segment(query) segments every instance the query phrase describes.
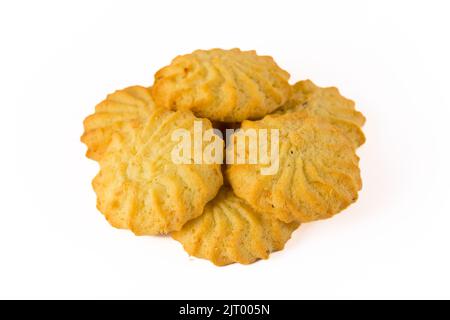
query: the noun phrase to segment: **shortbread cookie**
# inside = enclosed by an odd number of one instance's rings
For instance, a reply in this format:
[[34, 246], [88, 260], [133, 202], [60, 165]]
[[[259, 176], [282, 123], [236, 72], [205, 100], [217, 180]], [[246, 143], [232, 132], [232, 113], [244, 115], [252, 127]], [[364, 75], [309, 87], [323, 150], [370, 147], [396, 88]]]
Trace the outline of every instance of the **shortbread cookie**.
[[205, 117], [211, 120], [227, 122], [237, 122], [247, 119], [258, 119], [273, 111], [285, 103], [289, 97], [291, 89], [288, 83], [289, 74], [278, 66], [270, 56], [258, 56], [255, 51], [250, 51], [213, 49], [211, 50], [198, 50], [193, 53], [176, 57], [171, 64], [158, 71], [155, 76], [155, 81], [152, 91], [156, 103], [161, 106], [175, 110], [192, 110], [198, 117]]
[[100, 160], [111, 142], [113, 134], [117, 134], [132, 140], [136, 131], [135, 129], [145, 123], [149, 114], [154, 107], [154, 104], [150, 94], [150, 89], [140, 86], [133, 86], [115, 92], [107, 96], [107, 98], [96, 106], [95, 113], [87, 117], [84, 121], [84, 132], [80, 140], [88, 146], [86, 156], [94, 160]]
[[[172, 111], [162, 108], [154, 108], [149, 114], [145, 125], [136, 128], [135, 139], [130, 140], [126, 136], [119, 134], [114, 134], [107, 150], [103, 155], [99, 162], [101, 170], [94, 180], [93, 185], [98, 198], [97, 207], [114, 227], [130, 229], [137, 235], [165, 234], [180, 229], [189, 220], [202, 214], [205, 204], [215, 197], [222, 183], [222, 177], [220, 164], [175, 164], [172, 158], [172, 152], [179, 142], [171, 140], [174, 130], [184, 128], [193, 136], [194, 121], [201, 121], [203, 129], [202, 134], [206, 130], [211, 128], [210, 120], [197, 118], [189, 111]], [[223, 141], [217, 136], [220, 141], [223, 147]]]
[[[259, 121], [244, 121], [241, 129], [279, 129], [279, 168], [277, 173], [272, 175], [261, 175], [261, 169], [266, 165], [258, 164], [232, 164], [228, 166], [227, 173], [231, 185], [236, 195], [244, 199], [261, 212], [267, 212], [285, 222], [297, 221], [306, 222], [330, 217], [345, 208], [357, 199], [361, 184], [360, 173], [358, 165], [359, 160], [350, 141], [336, 128], [320, 117], [313, 117], [300, 111], [281, 115], [270, 115]], [[273, 142], [269, 133], [269, 146]], [[248, 159], [248, 146], [245, 150]]]
[[215, 264], [221, 266], [237, 262], [244, 264], [249, 264], [259, 259], [267, 259], [270, 253], [282, 249], [291, 236], [292, 232], [300, 225], [296, 222], [290, 223], [284, 223], [274, 218], [269, 214], [257, 212], [243, 200], [237, 197], [229, 187], [222, 187], [217, 197], [206, 205], [204, 212], [201, 216], [189, 222], [179, 231], [172, 233], [172, 237], [181, 243], [186, 251], [193, 256], [210, 260]]
[[353, 101], [343, 97], [335, 87], [326, 87], [324, 88], [316, 86], [311, 80], [298, 81], [293, 87], [293, 92], [289, 101], [276, 112], [279, 113], [294, 112], [301, 111], [313, 115], [322, 117], [334, 125], [350, 139], [355, 147], [358, 147], [365, 142], [365, 137], [361, 129], [365, 122], [365, 117], [359, 112], [355, 110], [355, 104]]

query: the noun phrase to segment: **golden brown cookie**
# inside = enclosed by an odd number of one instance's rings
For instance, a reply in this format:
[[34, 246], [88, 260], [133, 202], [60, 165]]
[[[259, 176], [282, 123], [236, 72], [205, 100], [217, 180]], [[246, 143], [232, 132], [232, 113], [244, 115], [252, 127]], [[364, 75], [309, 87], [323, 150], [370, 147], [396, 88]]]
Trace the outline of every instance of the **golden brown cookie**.
[[203, 214], [199, 217], [190, 221], [179, 231], [172, 233], [172, 237], [181, 243], [186, 251], [193, 256], [210, 260], [215, 264], [221, 266], [237, 262], [244, 264], [250, 264], [259, 259], [267, 259], [271, 252], [281, 250], [290, 238], [293, 231], [300, 225], [296, 222], [286, 224], [274, 218], [269, 214], [261, 213], [254, 210], [243, 200], [237, 197], [229, 187], [222, 187], [215, 199], [207, 204]]
[[[295, 112], [282, 115], [270, 115], [259, 121], [244, 121], [241, 129], [279, 129], [279, 168], [277, 173], [272, 175], [262, 175], [261, 170], [266, 166], [261, 164], [230, 164], [227, 169], [227, 176], [236, 195], [244, 199], [257, 209], [263, 212], [267, 212], [285, 222], [297, 221], [306, 222], [330, 217], [345, 208], [357, 199], [361, 184], [360, 173], [358, 165], [359, 160], [350, 141], [338, 130], [322, 118], [314, 117], [302, 112]], [[269, 146], [273, 142], [269, 134]], [[248, 147], [245, 151], [248, 158]]]
[[171, 64], [158, 71], [155, 76], [155, 81], [152, 91], [155, 101], [158, 105], [175, 110], [192, 110], [195, 115], [217, 121], [230, 122], [237, 122], [247, 119], [258, 119], [271, 112], [285, 103], [289, 97], [291, 89], [288, 83], [289, 74], [278, 66], [270, 56], [258, 56], [255, 51], [242, 51], [238, 49], [225, 50], [221, 49], [213, 49], [211, 50], [198, 50], [193, 53], [176, 57]]
[[276, 112], [281, 113], [294, 112], [301, 111], [313, 115], [321, 117], [325, 119], [334, 125], [350, 139], [355, 147], [358, 147], [365, 142], [365, 137], [361, 129], [365, 122], [365, 117], [359, 112], [355, 110], [355, 104], [353, 101], [343, 97], [335, 87], [328, 87], [324, 88], [316, 86], [313, 82], [308, 80], [298, 82], [292, 86], [293, 90], [292, 96], [288, 102]]
[[99, 161], [100, 171], [93, 181], [93, 186], [97, 196], [97, 207], [114, 227], [130, 229], [137, 235], [165, 234], [180, 229], [189, 220], [201, 215], [206, 203], [215, 197], [222, 183], [222, 177], [220, 164], [177, 164], [173, 162], [172, 151], [179, 142], [171, 140], [174, 130], [183, 128], [193, 136], [194, 121], [201, 121], [203, 129], [202, 133], [211, 127], [210, 120], [197, 118], [189, 111], [172, 111], [162, 108], [154, 108], [149, 114], [145, 124], [136, 128], [133, 140], [121, 134], [113, 134], [107, 150]]
[[84, 132], [80, 140], [88, 146], [86, 156], [94, 160], [100, 160], [111, 141], [114, 134], [120, 135], [125, 138], [132, 139], [136, 131], [135, 129], [145, 123], [149, 113], [154, 108], [154, 104], [150, 94], [150, 88], [146, 88], [141, 86], [132, 86], [115, 92], [107, 96], [107, 98], [95, 107], [95, 113], [87, 117], [84, 121]]

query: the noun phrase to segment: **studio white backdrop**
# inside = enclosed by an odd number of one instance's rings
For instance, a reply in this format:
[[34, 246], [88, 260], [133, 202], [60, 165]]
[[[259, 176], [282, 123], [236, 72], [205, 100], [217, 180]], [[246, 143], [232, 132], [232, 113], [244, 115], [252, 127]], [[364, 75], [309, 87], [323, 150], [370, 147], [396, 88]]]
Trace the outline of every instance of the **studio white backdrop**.
[[[449, 1], [278, 1], [4, 1], [0, 3], [1, 176], [0, 227], [0, 298], [146, 298], [150, 299], [197, 298], [273, 299], [356, 298], [450, 298], [450, 172], [450, 132], [449, 57]], [[367, 119], [364, 129], [368, 142], [358, 151], [364, 184], [358, 202], [332, 219], [303, 225], [288, 242], [285, 250], [250, 266], [235, 265], [219, 268], [207, 261], [189, 258], [178, 243], [167, 237], [136, 237], [129, 232], [112, 229], [95, 207], [95, 195], [89, 183], [98, 170], [97, 163], [84, 158], [85, 146], [79, 142], [83, 119], [106, 94], [131, 84], [151, 85], [154, 73], [176, 55], [213, 47], [251, 49], [273, 56], [279, 65], [290, 72], [292, 82], [309, 78], [321, 86], [337, 86], [342, 94], [354, 100]]]

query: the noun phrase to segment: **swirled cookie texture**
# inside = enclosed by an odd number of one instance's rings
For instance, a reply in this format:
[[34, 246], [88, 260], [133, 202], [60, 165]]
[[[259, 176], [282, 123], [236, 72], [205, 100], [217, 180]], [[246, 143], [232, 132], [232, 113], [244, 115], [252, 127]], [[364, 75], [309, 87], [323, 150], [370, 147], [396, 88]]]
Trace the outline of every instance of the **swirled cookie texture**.
[[339, 129], [351, 141], [355, 148], [361, 146], [365, 141], [365, 136], [361, 129], [365, 122], [365, 118], [360, 112], [355, 109], [355, 102], [342, 96], [337, 88], [333, 87], [319, 87], [309, 80], [305, 80], [298, 82], [292, 86], [292, 95], [289, 101], [277, 111], [277, 113], [304, 112], [316, 116], [324, 118]]
[[84, 121], [84, 132], [80, 140], [88, 146], [86, 156], [94, 160], [100, 160], [110, 144], [114, 135], [118, 135], [127, 140], [134, 139], [138, 128], [144, 124], [148, 118], [149, 114], [155, 107], [149, 88], [138, 86], [131, 86], [108, 95], [106, 99], [100, 103], [95, 108], [95, 113], [87, 117]]
[[[362, 186], [356, 149], [366, 141], [362, 129], [366, 119], [355, 107], [355, 103], [341, 95], [336, 87], [319, 87], [309, 80], [300, 81], [291, 86], [288, 82], [290, 75], [278, 66], [271, 56], [258, 56], [255, 51], [211, 49], [178, 56], [156, 73], [151, 87], [131, 86], [108, 95], [83, 122], [84, 128], [81, 140], [87, 147], [86, 156], [98, 162], [100, 170], [92, 182], [97, 198], [97, 207], [113, 227], [130, 230], [137, 235], [169, 234], [183, 245], [189, 255], [209, 260], [219, 266], [235, 263], [249, 264], [261, 259], [267, 259], [272, 252], [282, 250], [294, 231], [302, 223], [328, 218], [338, 213], [355, 201]], [[230, 142], [229, 133], [239, 128], [232, 136]]]
[[134, 139], [130, 139], [122, 134], [113, 135], [108, 148], [99, 161], [100, 171], [93, 181], [93, 186], [97, 196], [97, 207], [114, 227], [132, 230], [136, 235], [144, 235], [165, 234], [180, 229], [189, 220], [202, 214], [205, 204], [215, 197], [222, 183], [221, 164], [177, 164], [172, 161], [172, 150], [177, 146], [177, 141], [172, 140], [172, 133], [177, 129], [184, 129], [193, 136], [194, 121], [202, 121], [203, 132], [211, 128], [210, 120], [197, 118], [189, 111], [172, 111], [161, 108], [154, 108], [149, 114], [145, 124], [135, 128]]
[[205, 117], [211, 120], [226, 122], [237, 122], [247, 119], [258, 119], [273, 111], [285, 103], [289, 98], [291, 91], [290, 85], [288, 84], [289, 74], [278, 66], [270, 56], [258, 56], [255, 51], [242, 51], [238, 49], [224, 50], [218, 49], [198, 50], [193, 53], [176, 57], [171, 64], [163, 68], [156, 73], [152, 92], [155, 100], [158, 105], [175, 110], [192, 110], [198, 117]]
[[283, 249], [285, 244], [290, 238], [293, 231], [300, 225], [296, 222], [285, 223], [271, 217], [271, 215], [258, 212], [243, 200], [237, 197], [229, 187], [222, 187], [216, 198], [206, 205], [203, 215], [189, 222], [179, 231], [172, 233], [172, 237], [181, 243], [185, 249], [190, 255], [209, 260], [215, 264], [221, 266], [233, 263], [250, 264], [259, 259], [267, 259], [271, 252]]
[[[339, 212], [356, 200], [361, 186], [360, 172], [358, 165], [359, 159], [352, 144], [339, 130], [322, 118], [311, 116], [303, 112], [296, 112], [280, 115], [270, 115], [259, 121], [244, 121], [241, 129], [279, 129], [279, 168], [276, 174], [270, 175], [261, 175], [261, 169], [266, 165], [258, 164], [230, 164], [227, 169], [227, 176], [236, 195], [244, 199], [259, 211], [267, 212], [285, 222], [297, 221], [307, 222], [330, 217]], [[248, 158], [248, 146], [245, 150]], [[269, 145], [274, 142], [269, 139]]]

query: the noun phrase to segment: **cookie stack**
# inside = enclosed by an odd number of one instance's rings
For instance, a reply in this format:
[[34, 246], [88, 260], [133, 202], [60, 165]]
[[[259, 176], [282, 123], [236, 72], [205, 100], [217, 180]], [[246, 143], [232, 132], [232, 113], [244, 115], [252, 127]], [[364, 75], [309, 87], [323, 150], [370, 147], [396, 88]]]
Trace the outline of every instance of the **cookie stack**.
[[[190, 255], [207, 259], [218, 265], [236, 263], [248, 264], [260, 259], [267, 259], [270, 253], [282, 249], [294, 230], [302, 223], [331, 217], [355, 201], [361, 188], [361, 181], [356, 150], [365, 140], [361, 128], [365, 121], [364, 115], [355, 110], [354, 102], [341, 96], [336, 88], [320, 88], [307, 79], [291, 86], [288, 82], [289, 74], [278, 66], [270, 56], [258, 56], [254, 51], [212, 49], [196, 51], [190, 54], [176, 57], [171, 64], [158, 71], [152, 87], [132, 86], [108, 95], [84, 121], [84, 132], [80, 140], [88, 146], [87, 157], [99, 162], [100, 171], [92, 183], [97, 196], [97, 207], [114, 227], [131, 230], [137, 235], [169, 234], [180, 243]], [[210, 132], [213, 128], [224, 130], [228, 128], [247, 130], [278, 130], [277, 141], [268, 134], [266, 146], [277, 145], [277, 171], [269, 176], [261, 173], [268, 163], [197, 163], [178, 163], [173, 160], [173, 152], [179, 143], [173, 139], [173, 132], [181, 129], [193, 135]], [[218, 131], [213, 137], [225, 154], [237, 146], [233, 135], [228, 142]], [[196, 147], [202, 150], [208, 145], [204, 138]], [[247, 143], [242, 152], [249, 158], [251, 150]]]

